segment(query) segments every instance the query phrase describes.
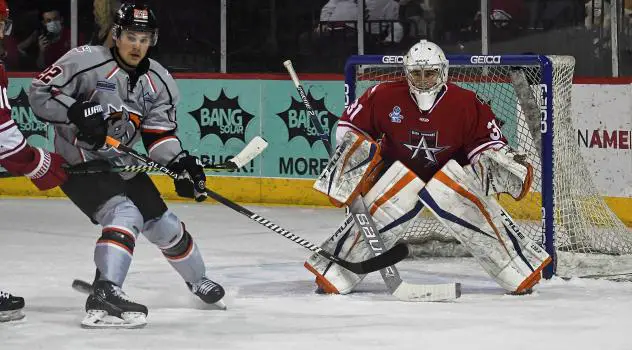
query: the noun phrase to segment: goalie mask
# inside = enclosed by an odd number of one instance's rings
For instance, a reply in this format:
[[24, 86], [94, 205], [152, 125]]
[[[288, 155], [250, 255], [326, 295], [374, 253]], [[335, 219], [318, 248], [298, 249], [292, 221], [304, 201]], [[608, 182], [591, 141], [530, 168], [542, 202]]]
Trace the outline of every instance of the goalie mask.
[[152, 10], [146, 5], [138, 5], [130, 3], [124, 3], [116, 13], [112, 30], [113, 39], [118, 40], [124, 30], [138, 32], [146, 32], [151, 34], [150, 46], [155, 46], [158, 39], [158, 31], [157, 20]]
[[449, 63], [442, 49], [435, 44], [426, 40], [421, 40], [420, 42], [412, 46], [403, 59], [404, 69], [410, 92], [420, 110], [427, 111], [433, 107], [437, 95], [447, 83]]

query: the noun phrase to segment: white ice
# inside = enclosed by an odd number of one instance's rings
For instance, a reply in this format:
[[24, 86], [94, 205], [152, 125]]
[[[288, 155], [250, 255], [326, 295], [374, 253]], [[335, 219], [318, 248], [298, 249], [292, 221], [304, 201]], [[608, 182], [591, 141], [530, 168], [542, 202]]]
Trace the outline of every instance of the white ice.
[[[24, 321], [0, 324], [0, 349], [152, 349], [319, 349], [414, 349], [418, 350], [509, 349], [597, 349], [601, 350], [632, 349], [632, 309], [632, 283], [585, 280], [554, 280], [542, 282], [532, 296], [508, 296], [470, 259], [445, 259], [409, 261], [398, 264], [405, 280], [418, 283], [463, 282], [463, 296], [454, 303], [408, 303], [397, 301], [387, 294], [378, 274], [369, 275], [357, 294], [342, 296], [314, 295], [313, 277], [301, 266], [310, 252], [221, 205], [170, 203], [170, 207], [183, 219], [202, 251], [210, 277], [227, 287], [227, 311], [207, 310], [187, 289], [156, 248], [143, 238], [137, 242], [133, 263], [124, 287], [129, 296], [150, 309], [147, 328], [135, 330], [88, 330], [80, 328], [85, 297], [70, 288], [73, 278], [92, 279], [94, 271], [92, 254], [99, 231], [67, 200], [2, 199], [0, 203], [0, 288], [26, 298]], [[254, 211], [316, 244], [336, 228], [343, 215], [338, 210], [326, 209], [248, 206]]]

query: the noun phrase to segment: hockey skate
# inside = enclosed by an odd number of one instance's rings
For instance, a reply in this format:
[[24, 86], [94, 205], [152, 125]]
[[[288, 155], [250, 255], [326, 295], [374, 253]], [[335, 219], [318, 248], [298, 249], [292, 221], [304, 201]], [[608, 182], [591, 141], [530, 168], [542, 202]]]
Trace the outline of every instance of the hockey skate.
[[0, 322], [4, 322], [23, 319], [25, 315], [24, 316], [23, 309], [25, 304], [23, 298], [11, 295], [8, 292], [0, 291]]
[[88, 296], [86, 303], [86, 310], [87, 314], [81, 323], [82, 327], [87, 328], [143, 328], [146, 324], [146, 318], [148, 311], [146, 306], [131, 301], [128, 296], [124, 293], [120, 287], [108, 281], [98, 281], [94, 283], [94, 290], [92, 294]]
[[185, 282], [191, 292], [198, 296], [201, 300], [208, 304], [213, 305], [217, 308], [222, 310], [226, 310], [226, 306], [222, 299], [225, 295], [225, 291], [222, 286], [215, 282], [203, 276], [199, 281], [193, 283]]

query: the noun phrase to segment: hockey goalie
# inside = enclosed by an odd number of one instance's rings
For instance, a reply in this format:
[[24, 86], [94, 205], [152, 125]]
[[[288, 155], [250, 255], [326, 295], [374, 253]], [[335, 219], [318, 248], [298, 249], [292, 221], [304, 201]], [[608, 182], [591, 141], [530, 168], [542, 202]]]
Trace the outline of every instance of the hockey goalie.
[[[541, 271], [552, 260], [540, 246], [523, 235], [519, 227], [493, 196], [504, 192], [519, 201], [528, 193], [532, 180], [532, 168], [524, 156], [514, 153], [507, 144], [489, 104], [473, 92], [448, 82], [448, 62], [442, 50], [436, 44], [423, 40], [411, 47], [404, 58], [405, 81], [381, 83], [369, 89], [344, 111], [337, 128], [337, 148], [327, 167], [315, 183], [314, 188], [328, 195], [334, 205], [347, 207], [355, 200], [363, 200], [387, 248], [391, 247], [401, 238], [414, 218], [425, 208], [459, 241], [501, 287], [511, 294], [528, 294], [540, 279]], [[364, 276], [355, 274], [314, 254], [305, 263], [305, 267], [315, 275], [319, 292], [344, 294], [351, 292]], [[357, 261], [369, 258], [376, 252], [370, 240], [365, 240], [347, 217], [338, 230], [322, 244], [323, 248], [346, 260]]]

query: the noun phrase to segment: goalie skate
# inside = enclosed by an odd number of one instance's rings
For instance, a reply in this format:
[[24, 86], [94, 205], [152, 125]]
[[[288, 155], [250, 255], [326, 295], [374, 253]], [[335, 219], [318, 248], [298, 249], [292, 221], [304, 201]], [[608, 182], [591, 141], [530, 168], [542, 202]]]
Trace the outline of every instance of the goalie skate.
[[24, 304], [24, 299], [20, 297], [14, 296], [8, 293], [9, 292], [0, 291], [0, 322], [6, 322], [10, 321], [19, 320], [25, 317], [23, 312]]
[[108, 281], [97, 281], [94, 285], [94, 290], [93, 294], [89, 295], [86, 304], [86, 310], [87, 314], [81, 323], [82, 327], [87, 328], [142, 328], [147, 324], [146, 317], [148, 313], [146, 306], [131, 301], [127, 295], [116, 285]]

